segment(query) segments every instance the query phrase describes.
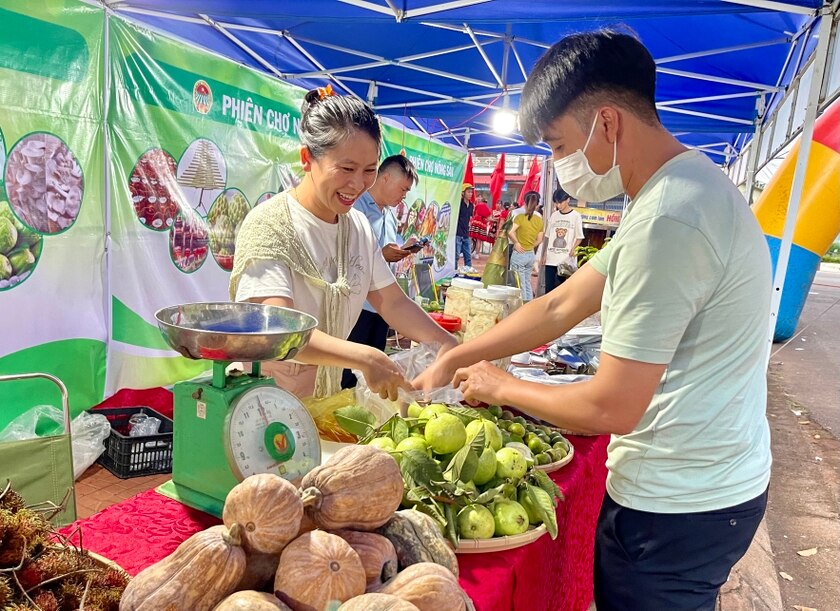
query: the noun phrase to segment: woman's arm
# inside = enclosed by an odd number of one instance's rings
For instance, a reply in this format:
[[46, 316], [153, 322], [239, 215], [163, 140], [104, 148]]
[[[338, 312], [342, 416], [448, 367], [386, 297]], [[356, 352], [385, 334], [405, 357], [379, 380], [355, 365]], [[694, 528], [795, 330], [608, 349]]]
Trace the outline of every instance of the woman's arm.
[[413, 301], [409, 299], [397, 284], [393, 283], [381, 289], [373, 291], [368, 294], [368, 301], [385, 320], [389, 325], [401, 334], [419, 343], [439, 344], [443, 347], [454, 347], [458, 341], [449, 333], [443, 329], [433, 320]]

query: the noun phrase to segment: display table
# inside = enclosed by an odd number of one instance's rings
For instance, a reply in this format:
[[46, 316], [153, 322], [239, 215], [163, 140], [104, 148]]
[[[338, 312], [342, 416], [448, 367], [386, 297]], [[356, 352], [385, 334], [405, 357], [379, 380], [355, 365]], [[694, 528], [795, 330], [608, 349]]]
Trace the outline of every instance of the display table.
[[[524, 547], [500, 552], [459, 555], [461, 585], [474, 601], [479, 611], [525, 611], [556, 610], [585, 611], [592, 600], [594, 538], [596, 522], [605, 488], [607, 437], [570, 437], [575, 449], [575, 457], [570, 464], [550, 475], [563, 491], [566, 500], [557, 507], [559, 537], [554, 541], [547, 535]], [[81, 541], [85, 548], [116, 562], [131, 574], [135, 574], [174, 551], [180, 543], [196, 532], [220, 522], [217, 518], [190, 508], [150, 490], [61, 529], [76, 542]]]

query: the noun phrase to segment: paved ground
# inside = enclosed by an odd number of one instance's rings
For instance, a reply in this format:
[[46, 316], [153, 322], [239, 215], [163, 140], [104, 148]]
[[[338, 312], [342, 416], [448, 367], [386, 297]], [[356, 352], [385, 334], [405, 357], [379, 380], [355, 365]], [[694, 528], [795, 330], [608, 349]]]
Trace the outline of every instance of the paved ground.
[[768, 377], [768, 417], [771, 425], [774, 465], [767, 516], [751, 549], [734, 571], [721, 596], [721, 611], [778, 611], [785, 609], [836, 611], [840, 608], [840, 443], [840, 275], [840, 269], [825, 266], [818, 274], [805, 307], [795, 336], [785, 343], [774, 345]]

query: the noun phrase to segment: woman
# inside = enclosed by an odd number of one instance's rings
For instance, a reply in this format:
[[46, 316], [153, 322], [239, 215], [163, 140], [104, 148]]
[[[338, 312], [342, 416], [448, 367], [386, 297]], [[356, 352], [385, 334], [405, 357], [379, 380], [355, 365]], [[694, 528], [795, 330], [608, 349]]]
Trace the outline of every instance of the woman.
[[353, 208], [353, 202], [375, 182], [380, 154], [381, 128], [370, 106], [354, 98], [335, 96], [329, 88], [310, 91], [304, 100], [298, 133], [301, 141], [300, 160], [306, 176], [299, 185], [274, 197], [252, 211], [244, 221], [236, 241], [236, 252], [230, 286], [231, 299], [295, 308], [315, 316], [320, 321], [306, 348], [296, 356], [296, 363], [270, 362], [263, 367], [281, 386], [301, 397], [330, 395], [340, 390], [341, 368], [361, 370], [369, 387], [384, 398], [396, 399], [398, 387], [411, 388], [397, 367], [384, 353], [371, 347], [346, 341], [366, 298], [391, 327], [416, 341], [441, 344], [445, 350], [457, 344], [454, 337], [444, 331], [402, 292], [391, 273], [365, 216]]
[[534, 250], [543, 242], [543, 219], [536, 211], [540, 197], [536, 191], [529, 191], [524, 198], [525, 204], [524, 211], [513, 218], [513, 224], [509, 231], [509, 235], [513, 248], [510, 261], [510, 269], [516, 273], [519, 278], [523, 301], [530, 301], [533, 297], [533, 288], [531, 280], [531, 272], [536, 258]]

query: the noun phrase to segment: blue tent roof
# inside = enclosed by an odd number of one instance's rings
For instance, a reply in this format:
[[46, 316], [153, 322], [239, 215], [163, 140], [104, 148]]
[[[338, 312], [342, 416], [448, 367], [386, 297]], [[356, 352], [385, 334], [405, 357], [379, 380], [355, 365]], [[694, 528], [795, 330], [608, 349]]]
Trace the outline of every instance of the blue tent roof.
[[517, 135], [503, 139], [491, 132], [492, 107], [516, 109], [526, 74], [546, 48], [566, 34], [606, 26], [627, 26], [636, 31], [659, 65], [657, 100], [664, 125], [687, 144], [701, 147], [722, 163], [753, 130], [758, 96], [771, 104], [810, 54], [814, 21], [822, 0], [653, 0], [648, 2], [568, 0], [294, 0], [119, 0], [109, 3], [118, 13], [308, 88], [332, 79], [339, 89], [372, 101], [379, 112], [452, 143], [462, 144], [468, 127], [470, 148], [516, 152], [546, 151], [525, 145]]

